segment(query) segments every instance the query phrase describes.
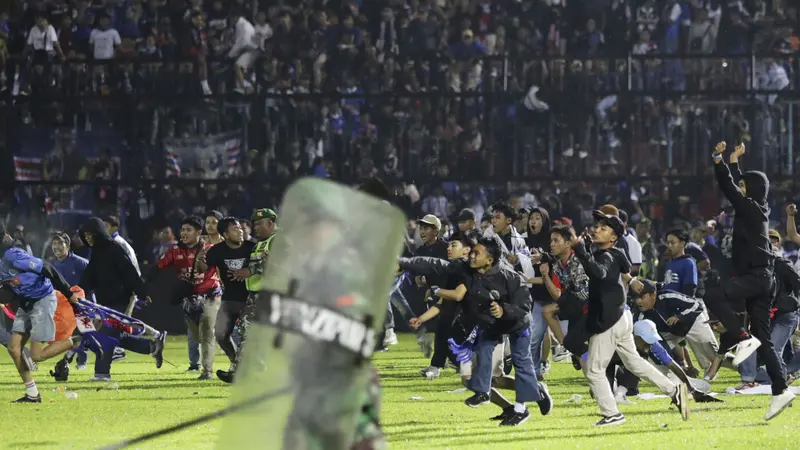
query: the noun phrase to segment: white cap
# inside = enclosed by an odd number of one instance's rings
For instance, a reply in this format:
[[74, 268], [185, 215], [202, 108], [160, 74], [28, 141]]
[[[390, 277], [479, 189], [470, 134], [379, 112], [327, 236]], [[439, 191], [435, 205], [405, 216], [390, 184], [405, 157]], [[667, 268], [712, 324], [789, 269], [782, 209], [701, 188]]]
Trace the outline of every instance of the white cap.
[[434, 227], [435, 229], [440, 230], [441, 228], [441, 222], [439, 218], [432, 214], [426, 214], [422, 219], [418, 219], [416, 223], [421, 223], [429, 225]]
[[645, 320], [638, 321], [634, 324], [633, 331], [635, 336], [639, 336], [641, 338], [647, 343], [652, 345], [659, 341], [663, 340], [662, 339], [657, 330], [657, 328], [654, 322], [650, 320]]

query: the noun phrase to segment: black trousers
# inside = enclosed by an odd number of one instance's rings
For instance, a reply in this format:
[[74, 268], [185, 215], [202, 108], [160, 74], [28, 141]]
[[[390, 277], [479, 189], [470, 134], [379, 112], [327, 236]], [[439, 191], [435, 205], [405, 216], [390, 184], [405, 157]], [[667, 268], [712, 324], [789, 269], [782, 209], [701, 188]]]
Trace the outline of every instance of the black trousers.
[[720, 286], [714, 287], [707, 291], [704, 300], [710, 312], [719, 319], [726, 329], [727, 336], [720, 339], [729, 342], [739, 342], [749, 337], [736, 313], [737, 305], [743, 305], [750, 318], [750, 333], [762, 343], [758, 350], [758, 356], [765, 366], [772, 383], [772, 395], [780, 394], [787, 388], [785, 371], [778, 354], [771, 340], [770, 310], [775, 293], [774, 271], [770, 268], [764, 268], [732, 279]]
[[607, 368], [606, 373], [610, 386], [614, 387], [614, 383], [616, 380], [617, 385], [626, 388], [628, 396], [634, 396], [639, 394], [639, 378], [625, 368], [618, 356], [616, 354], [614, 358]]
[[569, 318], [567, 334], [564, 337], [564, 341], [562, 344], [573, 356], [580, 358], [584, 353], [588, 352], [588, 341], [591, 336], [586, 327], [586, 316], [585, 315], [575, 318]]
[[434, 351], [432, 356], [430, 365], [434, 367], [444, 368], [447, 360], [451, 353], [449, 347], [448, 341], [452, 336], [452, 332], [453, 324], [457, 310], [457, 306], [451, 302], [443, 302], [440, 311], [435, 331], [434, 342]]

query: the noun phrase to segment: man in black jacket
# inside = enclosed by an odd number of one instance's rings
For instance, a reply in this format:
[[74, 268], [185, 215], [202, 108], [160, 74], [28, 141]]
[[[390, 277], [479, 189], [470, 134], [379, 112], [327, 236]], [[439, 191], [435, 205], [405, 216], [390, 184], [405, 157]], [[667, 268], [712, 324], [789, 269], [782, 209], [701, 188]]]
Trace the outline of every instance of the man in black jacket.
[[[479, 333], [474, 350], [479, 366], [473, 370], [470, 389], [476, 394], [465, 401], [468, 406], [475, 407], [489, 403], [492, 377], [492, 354], [496, 346], [501, 343], [505, 334], [509, 335], [515, 372], [516, 404], [502, 419], [501, 426], [517, 426], [528, 420], [531, 415], [524, 403], [536, 401], [543, 415], [548, 414], [552, 408], [552, 401], [544, 385], [537, 383], [530, 351], [531, 297], [519, 274], [500, 266], [503, 251], [495, 238], [484, 238], [479, 240], [471, 252], [469, 263], [439, 261], [437, 264], [444, 269], [438, 273], [461, 273], [466, 290], [463, 300], [463, 308], [475, 319]], [[413, 271], [417, 258], [400, 258], [400, 269]]]
[[[789, 260], [784, 257], [780, 256], [781, 250], [781, 235], [775, 230], [769, 230], [769, 237], [776, 254], [775, 265], [776, 297], [771, 311], [772, 315], [770, 339], [776, 350], [785, 369], [784, 351], [789, 343], [792, 335], [797, 328], [798, 322], [798, 310], [800, 306], [800, 301], [798, 297], [800, 293], [800, 276]], [[739, 367], [743, 377], [747, 374], [755, 381], [766, 382], [763, 371], [758, 369], [755, 354], [746, 359]]]
[[[98, 303], [119, 311], [125, 311], [132, 294], [151, 302], [146, 292], [145, 285], [122, 246], [111, 238], [102, 219], [93, 216], [84, 225], [80, 232], [83, 242], [92, 249], [91, 258], [81, 277], [80, 286], [87, 292], [93, 292]], [[148, 326], [144, 332], [148, 339], [122, 334], [112, 327], [101, 327], [99, 332], [119, 341], [119, 347], [143, 354], [149, 354], [154, 357], [157, 369], [163, 364], [163, 351], [166, 332], [160, 332]], [[95, 375], [92, 381], [107, 381], [111, 379], [110, 370], [114, 351], [104, 351], [97, 354], [95, 366]]]
[[[719, 142], [712, 155], [715, 165], [715, 174], [720, 188], [735, 210], [732, 240], [732, 261], [736, 277], [720, 286], [708, 290], [704, 299], [709, 309], [722, 323], [728, 336], [725, 342], [736, 343], [730, 350], [734, 355], [733, 364], [738, 366], [757, 349], [772, 382], [772, 399], [764, 420], [771, 420], [790, 405], [795, 396], [787, 388], [785, 370], [770, 338], [770, 310], [774, 293], [774, 256], [768, 235], [768, 226], [770, 209], [767, 203], [769, 180], [763, 172], [751, 171], [742, 174], [738, 165], [738, 158], [745, 153], [744, 144], [739, 144], [729, 158], [731, 171], [722, 159], [727, 143]], [[743, 302], [750, 321], [751, 336], [737, 317], [733, 306]]]
[[593, 241], [597, 249], [592, 255], [587, 250], [586, 242], [573, 234], [571, 240], [576, 256], [583, 266], [589, 278], [589, 292], [587, 318], [587, 330], [590, 334], [588, 357], [586, 364], [586, 376], [604, 419], [595, 424], [601, 426], [612, 426], [624, 424], [625, 418], [619, 411], [606, 375], [606, 370], [616, 351], [626, 368], [635, 375], [654, 384], [676, 404], [684, 420], [688, 420], [688, 390], [684, 384], [676, 385], [638, 354], [633, 337], [633, 323], [632, 316], [625, 303], [625, 294], [622, 283], [621, 274], [629, 272], [629, 261], [622, 251], [614, 246], [624, 232], [624, 226], [619, 217], [595, 211], [593, 215], [597, 222], [593, 232]]
[[[420, 370], [421, 375], [430, 379], [439, 377], [441, 369], [445, 367], [449, 351], [448, 340], [451, 336], [450, 329], [455, 317], [456, 307], [452, 303], [447, 303], [442, 306], [436, 327], [434, 338], [434, 348], [429, 367]], [[421, 219], [417, 220], [423, 244], [414, 252], [417, 257], [431, 257], [446, 260], [448, 245], [443, 239], [439, 238], [439, 234], [441, 227], [441, 222], [435, 215], [427, 214]], [[426, 277], [417, 275], [414, 280], [418, 288], [427, 288], [433, 286], [443, 287], [449, 285], [447, 277], [435, 275]]]

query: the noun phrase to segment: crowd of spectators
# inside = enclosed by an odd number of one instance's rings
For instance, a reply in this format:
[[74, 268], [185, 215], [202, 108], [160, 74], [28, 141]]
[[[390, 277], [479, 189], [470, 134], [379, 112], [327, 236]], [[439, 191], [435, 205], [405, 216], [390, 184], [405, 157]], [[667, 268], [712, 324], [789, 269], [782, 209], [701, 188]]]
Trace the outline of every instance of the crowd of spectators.
[[[753, 155], [763, 154], [770, 167], [783, 169], [798, 111], [786, 110], [778, 95], [742, 96], [747, 89], [787, 90], [797, 85], [798, 13], [794, 2], [754, 0], [369, 0], [299, 0], [295, 2], [256, 0], [12, 0], [0, 15], [0, 100], [15, 105], [3, 111], [6, 134], [21, 142], [18, 132], [34, 125], [83, 131], [103, 128], [120, 134], [119, 145], [104, 153], [88, 155], [77, 145], [59, 145], [48, 154], [44, 174], [51, 179], [91, 178], [114, 161], [122, 169], [111, 176], [131, 181], [166, 177], [164, 139], [242, 131], [243, 149], [232, 177], [249, 179], [245, 183], [166, 188], [134, 182], [119, 188], [30, 188], [13, 198], [55, 202], [58, 209], [79, 190], [144, 219], [211, 207], [252, 208], [251, 198], [276, 200], [287, 181], [308, 173], [355, 182], [376, 175], [399, 183], [415, 181], [423, 198], [443, 191], [454, 208], [488, 190], [502, 197], [511, 193], [502, 180], [554, 175], [568, 178], [638, 174], [703, 174], [707, 161], [703, 156], [712, 139], [746, 140]], [[230, 49], [235, 43], [235, 18], [239, 13], [254, 25], [259, 57], [246, 77], [247, 97], [236, 94]], [[545, 192], [581, 192], [581, 186], [542, 182], [525, 191], [546, 198]], [[665, 189], [660, 181], [636, 186], [652, 195]], [[585, 186], [600, 194], [616, 184], [598, 182]], [[497, 188], [469, 185], [468, 181], [495, 179]], [[185, 170], [182, 176], [205, 178], [196, 170]], [[460, 184], [441, 185], [437, 180], [462, 180]]]

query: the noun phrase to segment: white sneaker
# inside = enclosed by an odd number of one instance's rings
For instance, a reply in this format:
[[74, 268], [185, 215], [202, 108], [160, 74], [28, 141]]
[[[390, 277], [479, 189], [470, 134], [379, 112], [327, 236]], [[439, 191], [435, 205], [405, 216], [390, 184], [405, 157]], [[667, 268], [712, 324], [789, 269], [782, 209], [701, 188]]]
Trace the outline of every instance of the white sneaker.
[[627, 389], [624, 387], [618, 386], [615, 392], [615, 400], [618, 405], [624, 405], [637, 404], [627, 398]]
[[563, 345], [558, 345], [555, 349], [553, 356], [553, 362], [557, 363], [571, 360], [571, 353], [564, 348]]
[[768, 421], [776, 417], [788, 406], [790, 406], [795, 397], [796, 396], [787, 389], [780, 394], [772, 396], [772, 400], [765, 416], [765, 420]]
[[761, 343], [756, 337], [751, 337], [747, 339], [740, 342], [731, 350], [735, 355], [732, 362], [733, 365], [738, 367], [742, 363], [760, 347]]
[[386, 330], [385, 336], [383, 342], [384, 346], [394, 345], [398, 345], [398, 340], [394, 330], [395, 329], [391, 328]]
[[434, 379], [439, 378], [440, 374], [440, 368], [432, 366], [430, 366], [426, 368], [421, 370], [420, 373], [422, 376], [426, 378], [430, 381]]

